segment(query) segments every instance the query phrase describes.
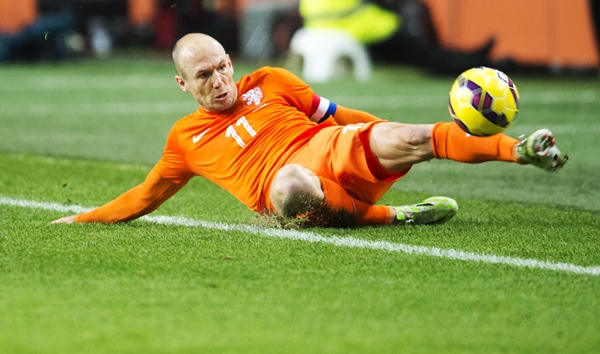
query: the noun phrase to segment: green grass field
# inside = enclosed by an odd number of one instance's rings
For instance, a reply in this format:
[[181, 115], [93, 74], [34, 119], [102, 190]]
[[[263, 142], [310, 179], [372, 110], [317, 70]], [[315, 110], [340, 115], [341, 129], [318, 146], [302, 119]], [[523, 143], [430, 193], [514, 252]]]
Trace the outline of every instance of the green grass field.
[[[598, 140], [600, 132], [600, 84], [598, 79], [544, 78], [509, 74], [521, 91], [521, 113], [507, 133], [516, 137], [545, 126], [555, 133], [559, 147], [572, 158], [561, 172], [552, 175], [529, 166], [495, 163], [468, 165], [436, 160], [416, 167], [380, 201], [391, 204], [415, 203], [430, 195], [447, 195], [458, 200], [460, 211], [449, 223], [433, 227], [368, 227], [364, 228], [283, 230], [263, 227], [261, 220], [226, 193], [198, 177], [147, 219], [114, 225], [49, 225], [50, 221], [106, 202], [141, 182], [160, 156], [169, 129], [176, 120], [195, 109], [195, 101], [176, 87], [170, 61], [152, 56], [71, 63], [0, 66], [0, 353], [600, 353], [600, 166]], [[450, 121], [445, 102], [453, 78], [432, 76], [406, 68], [377, 67], [372, 82], [357, 85], [350, 78], [313, 86], [316, 92], [341, 105], [366, 110], [386, 119], [412, 123]], [[257, 67], [245, 64], [236, 66], [237, 78]]]

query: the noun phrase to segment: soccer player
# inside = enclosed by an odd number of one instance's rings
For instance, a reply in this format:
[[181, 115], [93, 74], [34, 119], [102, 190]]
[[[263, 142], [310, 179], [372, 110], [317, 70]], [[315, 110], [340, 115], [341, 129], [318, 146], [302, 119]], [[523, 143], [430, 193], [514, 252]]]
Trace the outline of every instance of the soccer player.
[[88, 212], [59, 219], [53, 223], [92, 222], [110, 223], [132, 220], [151, 212], [176, 193], [195, 175], [207, 178], [233, 195], [252, 210], [319, 226], [347, 226], [388, 224], [428, 224], [444, 222], [454, 216], [457, 210], [456, 201], [445, 197], [432, 197], [419, 204], [396, 207], [374, 205], [386, 191], [409, 171], [412, 165], [433, 159], [448, 159], [468, 163], [503, 161], [534, 165], [549, 171], [559, 170], [567, 159], [554, 144], [554, 137], [550, 131], [543, 129], [520, 141], [500, 133], [486, 138], [468, 136], [454, 123], [411, 125], [385, 121], [365, 112], [342, 107], [314, 93], [308, 85], [285, 69], [264, 67], [234, 82], [232, 62], [219, 42], [204, 34], [187, 34], [176, 43], [173, 52], [177, 85], [185, 92], [190, 93], [200, 106], [195, 112], [176, 122], [169, 134], [162, 157], [150, 172], [144, 182], [106, 204]]

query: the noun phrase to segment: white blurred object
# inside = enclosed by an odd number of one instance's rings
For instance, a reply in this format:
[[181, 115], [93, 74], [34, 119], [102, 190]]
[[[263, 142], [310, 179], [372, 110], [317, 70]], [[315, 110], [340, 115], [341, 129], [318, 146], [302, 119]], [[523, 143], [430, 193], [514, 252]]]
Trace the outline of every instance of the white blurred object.
[[290, 45], [291, 52], [301, 56], [303, 60], [302, 76], [306, 81], [323, 83], [329, 81], [337, 75], [343, 67], [344, 60], [348, 60], [351, 64], [355, 77], [358, 81], [365, 82], [370, 78], [372, 69], [369, 55], [365, 47], [350, 35], [343, 31], [330, 29], [314, 29], [300, 28], [293, 36]]
[[107, 57], [112, 52], [113, 46], [113, 40], [108, 26], [103, 18], [99, 17], [95, 17], [90, 20], [88, 27], [90, 44], [92, 49], [95, 54], [101, 57]]
[[86, 47], [86, 40], [84, 36], [76, 32], [70, 32], [64, 35], [64, 42], [66, 46], [71, 52], [79, 54], [84, 52]]

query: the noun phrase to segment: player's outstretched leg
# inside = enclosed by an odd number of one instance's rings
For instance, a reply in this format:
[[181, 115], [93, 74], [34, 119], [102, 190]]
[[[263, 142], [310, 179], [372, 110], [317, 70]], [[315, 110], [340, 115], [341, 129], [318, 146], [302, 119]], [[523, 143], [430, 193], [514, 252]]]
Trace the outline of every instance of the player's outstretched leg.
[[400, 224], [413, 225], [438, 224], [445, 222], [452, 218], [456, 213], [458, 209], [458, 206], [455, 200], [447, 197], [436, 196], [426, 199], [422, 202], [417, 204], [402, 206], [392, 207], [397, 213], [396, 217]]
[[561, 153], [559, 149], [555, 146], [555, 140], [551, 131], [547, 129], [540, 129], [518, 143], [516, 150], [517, 155], [522, 161], [550, 172], [556, 172], [568, 161], [568, 155]]
[[432, 150], [435, 158], [451, 160], [468, 163], [479, 163], [487, 161], [498, 161], [515, 162], [523, 164], [530, 164], [550, 172], [556, 172], [567, 162], [568, 156], [564, 154], [556, 147], [553, 134], [547, 129], [540, 129], [521, 141], [500, 133], [486, 137], [475, 137], [465, 133], [456, 123], [437, 123], [432, 130]]

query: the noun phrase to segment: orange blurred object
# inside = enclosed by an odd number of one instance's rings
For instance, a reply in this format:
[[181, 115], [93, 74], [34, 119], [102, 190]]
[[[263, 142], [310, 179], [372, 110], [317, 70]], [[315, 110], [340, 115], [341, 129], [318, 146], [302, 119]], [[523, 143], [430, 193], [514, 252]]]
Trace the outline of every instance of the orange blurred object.
[[495, 45], [491, 53], [493, 62], [510, 58], [519, 64], [537, 66], [585, 68], [599, 68], [599, 51], [594, 32], [593, 21], [588, 0], [501, 0], [488, 1], [472, 0], [423, 0], [429, 7], [441, 45], [457, 49], [474, 49], [491, 38], [495, 38]]
[[0, 32], [13, 33], [17, 32], [34, 22], [39, 17], [37, 2], [37, 0], [0, 0]]
[[128, 0], [128, 19], [130, 24], [135, 25], [141, 25], [153, 22], [157, 12], [157, 0]]

